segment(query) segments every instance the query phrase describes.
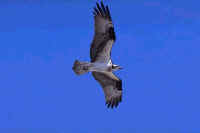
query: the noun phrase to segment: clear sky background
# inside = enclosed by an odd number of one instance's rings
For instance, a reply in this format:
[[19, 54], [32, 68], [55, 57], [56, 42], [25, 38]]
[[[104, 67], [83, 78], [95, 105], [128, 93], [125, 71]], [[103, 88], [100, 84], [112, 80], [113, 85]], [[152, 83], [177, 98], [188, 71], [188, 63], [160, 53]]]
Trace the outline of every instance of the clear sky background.
[[123, 80], [123, 101], [116, 110], [107, 109], [105, 105], [104, 94], [99, 84], [92, 78], [91, 74], [84, 75], [79, 77], [74, 74], [72, 67], [74, 60], [77, 59], [84, 61], [89, 61], [89, 50], [94, 31], [92, 9], [95, 4], [96, 0], [15, 0], [1, 0], [0, 3], [0, 133], [97, 133], [200, 133], [200, 56], [200, 13], [199, 2], [195, 0], [109, 0], [105, 1], [109, 5], [114, 23], [117, 39], [112, 52], [112, 58], [116, 64], [121, 65], [124, 69], [115, 73]]

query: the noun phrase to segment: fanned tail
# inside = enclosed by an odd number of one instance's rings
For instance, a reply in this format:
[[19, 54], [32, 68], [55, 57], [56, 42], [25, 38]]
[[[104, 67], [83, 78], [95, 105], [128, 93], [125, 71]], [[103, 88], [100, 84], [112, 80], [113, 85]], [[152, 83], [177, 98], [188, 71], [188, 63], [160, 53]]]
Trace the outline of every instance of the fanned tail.
[[90, 63], [86, 62], [81, 62], [77, 60], [75, 60], [74, 64], [72, 70], [73, 68], [73, 70], [77, 75], [81, 75], [86, 73], [89, 72]]

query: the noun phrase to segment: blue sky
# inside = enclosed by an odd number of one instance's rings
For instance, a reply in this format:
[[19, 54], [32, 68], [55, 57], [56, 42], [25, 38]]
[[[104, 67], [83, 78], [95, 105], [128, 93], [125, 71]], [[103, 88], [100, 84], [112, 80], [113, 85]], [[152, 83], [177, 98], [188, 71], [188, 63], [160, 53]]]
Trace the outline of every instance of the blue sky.
[[119, 1], [110, 0], [106, 1], [110, 8], [116, 31], [117, 39], [112, 52], [112, 58], [116, 64], [122, 65], [124, 69], [115, 73], [123, 80], [123, 101], [117, 109], [111, 110], [106, 108], [105, 104], [103, 91], [97, 82], [89, 74], [78, 77], [72, 72], [72, 66], [75, 59], [85, 61], [89, 61], [89, 49], [93, 34], [93, 24], [92, 9], [96, 1], [83, 0], [58, 0], [60, 1], [46, 0], [20, 0], [16, 1], [6, 0], [1, 0], [0, 5], [0, 104], [0, 132], [5, 133], [87, 133], [91, 132], [100, 133], [177, 133], [200, 133], [200, 110], [199, 101], [200, 85], [199, 78], [200, 72], [199, 68], [200, 48], [200, 31], [199, 27], [200, 21], [200, 13], [199, 2], [192, 0], [188, 1], [184, 0], [140, 0], [130, 1], [117, 0]]

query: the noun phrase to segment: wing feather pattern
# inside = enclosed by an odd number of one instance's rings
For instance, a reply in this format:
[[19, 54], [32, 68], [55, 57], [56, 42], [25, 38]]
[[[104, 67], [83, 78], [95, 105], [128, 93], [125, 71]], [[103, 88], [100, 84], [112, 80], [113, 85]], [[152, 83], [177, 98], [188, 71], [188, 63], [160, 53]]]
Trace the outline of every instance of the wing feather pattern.
[[112, 46], [114, 42], [116, 39], [113, 25], [110, 13], [108, 6], [105, 7], [102, 1], [99, 5], [99, 3], [96, 3], [96, 7], [94, 7], [94, 11], [93, 11], [95, 22], [95, 33], [91, 46], [90, 50], [90, 54], [91, 62], [100, 62], [109, 63], [107, 62], [111, 59], [110, 58]]
[[105, 95], [106, 103], [108, 108], [111, 107], [111, 108], [115, 107], [119, 106], [118, 105], [122, 100], [122, 81], [111, 72], [104, 72], [106, 73], [98, 72], [92, 72], [93, 77], [94, 77], [96, 81], [97, 80], [103, 89]]

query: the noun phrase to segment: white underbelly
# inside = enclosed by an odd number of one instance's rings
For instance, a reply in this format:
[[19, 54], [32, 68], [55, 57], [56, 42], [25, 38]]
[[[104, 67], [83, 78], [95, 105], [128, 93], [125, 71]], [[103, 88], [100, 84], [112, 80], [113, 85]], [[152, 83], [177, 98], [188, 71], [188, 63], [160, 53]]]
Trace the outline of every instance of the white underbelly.
[[90, 69], [88, 70], [92, 71], [103, 72], [107, 72], [108, 71], [110, 66], [106, 64], [102, 63], [92, 63]]

